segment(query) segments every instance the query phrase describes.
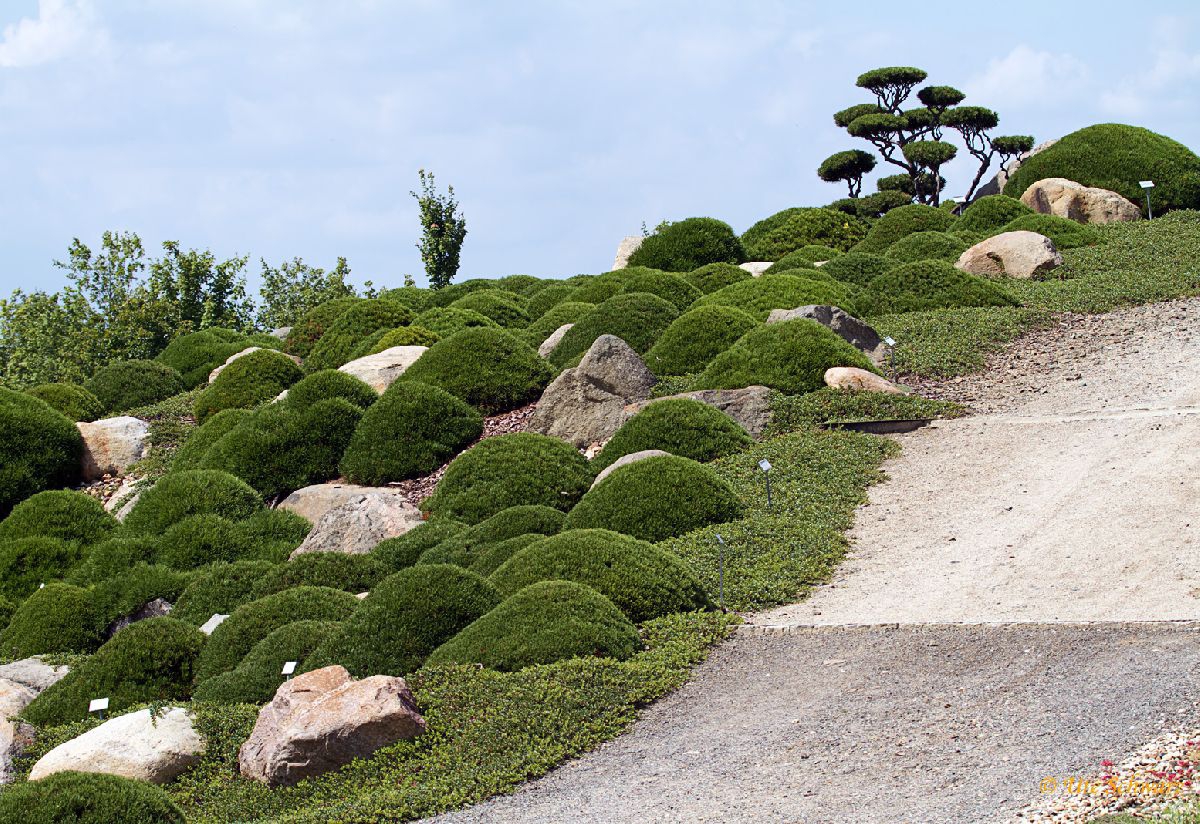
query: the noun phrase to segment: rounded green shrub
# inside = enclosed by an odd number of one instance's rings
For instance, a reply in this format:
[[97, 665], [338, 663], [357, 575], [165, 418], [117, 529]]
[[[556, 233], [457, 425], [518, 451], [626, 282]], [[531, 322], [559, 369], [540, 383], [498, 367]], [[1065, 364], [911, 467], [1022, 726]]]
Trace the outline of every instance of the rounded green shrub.
[[736, 265], [725, 263], [717, 263], [704, 266], [682, 275], [685, 280], [699, 290], [703, 294], [708, 294], [729, 285], [750, 279], [752, 275], [747, 271]]
[[18, 502], [42, 490], [64, 487], [73, 483], [80, 476], [83, 445], [81, 435], [73, 422], [42, 401], [26, 394], [0, 388], [0, 516], [6, 515]]
[[497, 289], [473, 292], [457, 300], [447, 308], [474, 311], [492, 320], [502, 328], [522, 328], [528, 325], [530, 319], [524, 307], [520, 296]]
[[243, 481], [225, 472], [209, 470], [186, 470], [165, 475], [141, 495], [127, 516], [123, 524], [125, 532], [132, 535], [160, 534], [172, 525], [191, 515], [214, 514], [234, 520], [243, 520], [263, 507], [259, 494]]
[[55, 490], [38, 493], [18, 504], [0, 524], [0, 542], [23, 538], [40, 536], [87, 544], [102, 540], [117, 528], [118, 522], [97, 499], [84, 493], [66, 490]]
[[631, 418], [618, 430], [592, 462], [592, 468], [598, 472], [625, 455], [645, 450], [656, 449], [701, 462], [707, 462], [743, 449], [754, 442], [746, 430], [726, 414], [700, 401], [684, 398], [656, 400]]
[[629, 259], [629, 266], [641, 266], [671, 272], [687, 272], [711, 263], [741, 263], [747, 259], [742, 243], [729, 225], [717, 219], [704, 217], [693, 217], [666, 225], [645, 239]]
[[537, 533], [544, 535], [554, 534], [561, 530], [566, 515], [560, 510], [542, 505], [511, 506], [478, 524], [457, 532], [421, 555], [418, 563], [449, 563], [464, 567], [470, 566], [478, 555], [490, 545], [524, 534]]
[[712, 305], [695, 308], [678, 317], [663, 333], [645, 356], [645, 362], [655, 375], [684, 375], [702, 371], [713, 358], [730, 347], [745, 334], [759, 325], [759, 321], [747, 312], [732, 306]]
[[25, 389], [25, 393], [43, 401], [56, 411], [73, 421], [92, 421], [102, 416], [104, 409], [97, 398], [81, 386], [67, 383], [48, 383]]
[[255, 600], [254, 592], [260, 581], [274, 569], [275, 565], [267, 561], [244, 560], [231, 563], [214, 563], [195, 572], [172, 609], [172, 617], [197, 625], [203, 624], [215, 614], [230, 614], [239, 607]]
[[537, 399], [544, 388], [554, 376], [554, 370], [523, 340], [511, 332], [497, 329], [475, 328], [461, 331], [435, 344], [405, 371], [397, 382], [420, 382], [443, 390], [486, 413], [499, 413], [519, 407]]
[[99, 622], [89, 590], [61, 583], [52, 582], [34, 592], [18, 606], [6, 628], [0, 635], [0, 657], [18, 659], [35, 655], [64, 652], [83, 653], [93, 651], [100, 643]]
[[955, 261], [968, 248], [968, 244], [960, 238], [944, 232], [931, 231], [913, 233], [902, 238], [888, 248], [884, 254], [891, 260], [902, 263], [908, 263], [925, 260], [940, 260]]
[[163, 532], [157, 561], [177, 570], [190, 570], [215, 562], [229, 562], [238, 560], [245, 554], [246, 548], [239, 542], [235, 524], [226, 518], [213, 514], [200, 514], [186, 517], [176, 522]]
[[436, 307], [424, 311], [415, 318], [413, 323], [436, 333], [443, 339], [447, 338], [458, 332], [468, 328], [499, 328], [499, 324], [487, 317], [472, 310], [442, 307]]
[[712, 604], [702, 585], [684, 561], [674, 554], [627, 535], [603, 529], [578, 529], [564, 532], [533, 543], [509, 559], [489, 578], [503, 596], [509, 596], [536, 582], [552, 580], [573, 581], [591, 587], [612, 601], [632, 622], [637, 623], [670, 614], [708, 608]]
[[546, 286], [547, 282], [534, 276], [525, 274], [515, 274], [500, 278], [495, 281], [497, 289], [511, 292], [526, 297], [536, 293]]
[[323, 369], [336, 368], [347, 362], [360, 341], [378, 330], [408, 325], [413, 319], [413, 312], [396, 302], [380, 299], [359, 300], [339, 314], [316, 343], [304, 361], [305, 371], [311, 372]]
[[623, 292], [652, 294], [662, 298], [670, 303], [680, 312], [684, 311], [702, 295], [701, 291], [678, 274], [651, 271], [633, 275], [625, 280]]
[[527, 533], [483, 546], [467, 569], [483, 577], [488, 577], [493, 573], [510, 558], [531, 544], [541, 540], [548, 536], [537, 533]]
[[773, 274], [794, 269], [816, 269], [816, 262], [828, 262], [844, 253], [840, 250], [821, 245], [807, 245], [784, 256], [774, 263], [763, 274]]
[[432, 495], [421, 506], [436, 516], [454, 518], [470, 524], [478, 523], [503, 510], [519, 505], [538, 504], [568, 511], [590, 486], [593, 476], [586, 459], [571, 445], [556, 438], [530, 433], [513, 433], [486, 439], [453, 460]]
[[182, 392], [186, 389], [181, 375], [175, 370], [157, 361], [145, 360], [118, 361], [101, 368], [83, 385], [98, 400], [107, 415], [155, 403]]
[[239, 703], [262, 704], [270, 701], [283, 681], [281, 673], [285, 663], [291, 661], [304, 661], [318, 647], [320, 643], [340, 626], [337, 622], [303, 620], [286, 624], [273, 631], [255, 645], [234, 669], [202, 682], [194, 691], [194, 700], [228, 704]]
[[284, 351], [302, 358], [307, 358], [318, 341], [339, 317], [363, 299], [353, 297], [346, 297], [325, 302], [307, 311], [293, 326], [284, 341]]
[[23, 716], [35, 725], [53, 725], [70, 723], [86, 718], [89, 701], [97, 697], [109, 697], [109, 712], [115, 714], [137, 704], [186, 700], [190, 697], [195, 664], [206, 638], [196, 627], [172, 618], [164, 617], [139, 621], [120, 631], [98, 649], [94, 655], [74, 668], [62, 679], [42, 692], [24, 711]]
[[196, 683], [234, 669], [255, 644], [280, 627], [297, 620], [344, 621], [358, 608], [360, 602], [353, 594], [327, 587], [301, 586], [263, 597], [238, 607], [213, 632], [196, 662]]
[[338, 630], [330, 634], [304, 663], [306, 671], [338, 663], [357, 678], [378, 674], [405, 675], [418, 669], [430, 653], [497, 605], [500, 599], [495, 587], [476, 574], [452, 565], [422, 565], [404, 569], [387, 577], [376, 586], [354, 614], [344, 621]]
[[291, 411], [302, 411], [321, 401], [341, 398], [364, 410], [371, 406], [380, 397], [374, 389], [356, 377], [336, 370], [331, 369], [313, 372], [289, 388], [285, 403]]
[[265, 574], [254, 587], [254, 597], [259, 598], [300, 586], [327, 587], [357, 594], [368, 590], [393, 571], [372, 554], [359, 555], [336, 552], [307, 552], [275, 567]]
[[962, 213], [954, 227], [956, 231], [980, 232], [989, 234], [998, 231], [1013, 220], [1035, 212], [1017, 198], [999, 194], [985, 196], [972, 201]]
[[194, 404], [195, 416], [201, 424], [210, 416], [223, 409], [236, 408], [251, 408], [271, 400], [303, 377], [303, 372], [288, 356], [271, 349], [259, 349], [237, 359], [224, 368], [212, 383], [198, 395]]
[[405, 534], [385, 540], [377, 545], [371, 552], [371, 556], [395, 571], [414, 565], [423, 553], [468, 528], [466, 524], [456, 520], [445, 518], [424, 522]]
[[1050, 238], [1058, 249], [1069, 249], [1098, 244], [1103, 242], [1103, 236], [1097, 228], [1055, 215], [1031, 214], [1016, 219], [1004, 226], [1002, 232], [1019, 231], [1031, 231]]
[[635, 626], [611, 601], [590, 587], [571, 581], [539, 581], [516, 593], [433, 652], [425, 662], [429, 666], [448, 664], [479, 664], [502, 671], [516, 671], [530, 666], [578, 657], [607, 657], [622, 660], [631, 656], [642, 646]]
[[674, 305], [660, 297], [645, 293], [625, 293], [609, 298], [579, 319], [550, 355], [550, 361], [561, 368], [578, 360], [600, 336], [608, 334], [618, 337], [640, 354], [647, 352], [666, 328], [677, 318], [678, 312]]
[[362, 340], [351, 354], [350, 361], [382, 352], [390, 348], [401, 346], [429, 346], [441, 339], [441, 335], [431, 330], [418, 326], [402, 326], [393, 329], [377, 331]]
[[15, 601], [20, 601], [36, 591], [41, 584], [65, 578], [82, 559], [82, 551], [78, 545], [50, 537], [31, 537], [0, 542], [0, 595]]
[[205, 456], [219, 441], [254, 414], [251, 410], [238, 408], [223, 409], [210, 416], [200, 425], [191, 430], [186, 439], [172, 457], [171, 467], [178, 470], [196, 469], [200, 466]]
[[551, 283], [531, 296], [527, 306], [527, 313], [531, 319], [535, 320], [544, 316], [549, 310], [562, 303], [572, 299], [573, 293], [577, 290], [577, 286], [570, 284], [560, 282]]
[[172, 604], [187, 586], [186, 574], [159, 564], [149, 564], [142, 562], [110, 578], [101, 581], [94, 585], [91, 591], [99, 627], [109, 627], [114, 621], [131, 615], [147, 603], [160, 598]]
[[205, 384], [211, 371], [222, 364], [230, 357], [250, 345], [240, 333], [227, 330], [217, 333], [212, 328], [182, 335], [172, 340], [154, 359], [180, 373], [185, 387], [192, 388]]
[[890, 210], [873, 224], [864, 239], [854, 247], [854, 251], [868, 253], [883, 253], [893, 244], [902, 238], [914, 233], [931, 231], [946, 232], [954, 225], [955, 217], [947, 211], [922, 204], [914, 204]]
[[867, 235], [867, 224], [860, 219], [835, 210], [820, 208], [790, 208], [777, 213], [751, 226], [741, 237], [749, 260], [760, 261], [777, 261], [786, 255], [807, 246], [825, 246], [846, 252]]
[[927, 260], [899, 266], [872, 280], [868, 286], [875, 299], [873, 314], [893, 313], [977, 306], [1015, 306], [1019, 303], [1000, 286], [985, 279], [960, 271], [947, 261]]
[[447, 307], [460, 298], [477, 291], [497, 289], [496, 281], [482, 278], [475, 278], [464, 281], [447, 285], [440, 288], [431, 290], [430, 295], [431, 306], [438, 307]]
[[186, 824], [183, 813], [162, 789], [150, 783], [103, 773], [63, 771], [37, 781], [29, 781], [9, 786], [0, 797], [0, 821], [31, 824]]
[[895, 262], [886, 256], [859, 252], [849, 252], [822, 266], [822, 271], [842, 283], [865, 286], [874, 278], [884, 273], [895, 265]]
[[741, 516], [744, 507], [730, 486], [711, 469], [690, 459], [673, 456], [659, 456], [644, 459], [617, 469], [586, 494], [567, 517], [563, 530], [599, 528], [611, 530], [652, 542], [680, 535], [711, 524], [728, 522]]
[[743, 310], [761, 320], [765, 320], [773, 309], [791, 309], [801, 306], [819, 304], [836, 305], [854, 315], [856, 308], [844, 288], [835, 283], [815, 280], [786, 273], [755, 279], [731, 285], [701, 298], [695, 306], [729, 306]]
[[262, 509], [236, 524], [236, 541], [248, 548], [249, 558], [277, 563], [287, 559], [293, 550], [301, 544], [312, 528], [312, 524], [303, 517], [293, 512], [282, 509]]
[[552, 334], [564, 324], [577, 322], [585, 315], [594, 308], [593, 304], [584, 303], [573, 301], [564, 301], [551, 308], [539, 318], [529, 325], [523, 332], [523, 338], [528, 344], [536, 349]]
[[614, 271], [591, 277], [587, 280], [580, 283], [569, 299], [574, 302], [582, 302], [597, 305], [622, 292], [627, 278], [639, 272], [646, 273], [658, 271], [644, 267], [631, 267], [626, 269]]
[[421, 312], [433, 306], [433, 298], [434, 294], [431, 290], [417, 287], [400, 287], [396, 288], [383, 290], [378, 296], [379, 298], [396, 302], [408, 308], [415, 313]]
[[68, 581], [77, 584], [92, 584], [122, 574], [141, 562], [151, 561], [159, 555], [159, 541], [155, 538], [118, 536], [98, 543], [88, 549], [84, 560], [71, 572]]

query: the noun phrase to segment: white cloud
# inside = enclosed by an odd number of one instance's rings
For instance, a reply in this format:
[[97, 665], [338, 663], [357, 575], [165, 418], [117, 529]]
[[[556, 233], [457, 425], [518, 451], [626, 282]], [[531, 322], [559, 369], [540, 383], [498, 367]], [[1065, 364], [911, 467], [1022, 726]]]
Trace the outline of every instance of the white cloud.
[[1166, 109], [1189, 109], [1194, 104], [1190, 93], [1200, 75], [1200, 53], [1189, 52], [1182, 42], [1188, 27], [1169, 17], [1157, 21], [1154, 28], [1153, 61], [1146, 69], [1130, 73], [1112, 89], [1101, 95], [1100, 104], [1104, 112], [1123, 117], [1141, 116]]
[[1049, 108], [1065, 100], [1070, 100], [1086, 81], [1089, 73], [1086, 65], [1071, 54], [1037, 50], [1027, 45], [1018, 45], [1002, 58], [989, 60], [987, 69], [964, 84], [969, 97], [968, 102], [993, 108], [1030, 107]]
[[81, 52], [90, 53], [106, 41], [108, 35], [98, 26], [89, 0], [39, 0], [37, 18], [23, 18], [16, 23], [5, 26], [0, 43], [0, 67], [18, 68], [39, 65]]

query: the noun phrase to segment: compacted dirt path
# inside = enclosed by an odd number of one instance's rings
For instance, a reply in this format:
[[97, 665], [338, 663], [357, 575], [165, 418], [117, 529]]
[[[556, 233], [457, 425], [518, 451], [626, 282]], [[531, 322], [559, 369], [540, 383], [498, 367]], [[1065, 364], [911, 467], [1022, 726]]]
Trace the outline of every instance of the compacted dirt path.
[[969, 402], [980, 414], [900, 437], [904, 450], [858, 515], [850, 556], [833, 581], [802, 603], [760, 613], [712, 655], [683, 689], [649, 709], [630, 733], [507, 796], [443, 818], [447, 821], [555, 821], [1004, 822], [1037, 797], [1042, 778], [1091, 774], [1103, 758], [1116, 759], [1158, 733], [1195, 722], [1200, 687], [1200, 568], [1196, 545], [1200, 526], [1200, 299], [1065, 321], [1016, 345], [981, 376], [930, 388], [936, 394]]

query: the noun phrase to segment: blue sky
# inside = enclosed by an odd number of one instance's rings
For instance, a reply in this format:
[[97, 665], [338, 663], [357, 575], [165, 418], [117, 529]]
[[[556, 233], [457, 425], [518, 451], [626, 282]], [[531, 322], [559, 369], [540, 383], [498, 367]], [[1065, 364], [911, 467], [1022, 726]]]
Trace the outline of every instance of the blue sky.
[[[420, 231], [410, 191], [422, 166], [455, 187], [468, 222], [461, 277], [523, 273], [558, 277], [608, 269], [619, 238], [662, 220], [710, 214], [740, 230], [783, 207], [828, 203], [843, 191], [816, 178], [814, 168], [830, 153], [857, 144], [831, 123], [831, 111], [866, 99], [852, 82], [861, 71], [880, 65], [918, 65], [930, 71], [930, 82], [957, 86], [1001, 114], [1001, 133], [1031, 133], [1040, 141], [1098, 121], [1140, 124], [1200, 149], [1200, 119], [1194, 98], [1200, 75], [1200, 13], [1188, 3], [1061, 2], [947, 3], [926, 14], [927, 4], [767, 2], [413, 2], [374, 0], [0, 0], [0, 291], [58, 288], [62, 275], [50, 265], [76, 236], [93, 245], [105, 229], [133, 230], [152, 248], [164, 240], [277, 262], [296, 255], [323, 267], [346, 255], [356, 279], [395, 285], [407, 271], [425, 280], [414, 244]], [[973, 169], [963, 160], [950, 169], [951, 189], [964, 187]]]

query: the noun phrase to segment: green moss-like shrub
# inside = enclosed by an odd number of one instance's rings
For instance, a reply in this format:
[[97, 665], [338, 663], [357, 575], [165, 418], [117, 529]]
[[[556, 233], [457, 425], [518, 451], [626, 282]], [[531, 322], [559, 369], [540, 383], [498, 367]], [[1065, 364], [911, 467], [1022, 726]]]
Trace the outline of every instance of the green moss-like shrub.
[[777, 261], [786, 255], [807, 246], [825, 246], [842, 251], [847, 251], [867, 235], [867, 224], [860, 219], [835, 210], [820, 208], [790, 208], [775, 214], [753, 225], [741, 237], [749, 260], [762, 261]]
[[335, 632], [330, 634], [304, 664], [306, 670], [337, 664], [344, 666], [353, 676], [362, 677], [378, 674], [405, 675], [418, 669], [430, 653], [496, 606], [501, 600], [494, 586], [474, 573], [452, 565], [419, 565], [394, 573], [379, 583], [352, 616]]
[[789, 394], [796, 394], [814, 391], [823, 387], [825, 370], [837, 366], [852, 366], [876, 372], [876, 367], [857, 349], [824, 326], [814, 321], [800, 319], [762, 326], [748, 333], [727, 351], [717, 356], [695, 382], [693, 389], [731, 389], [754, 385], [766, 385]]
[[570, 297], [570, 301], [587, 303], [598, 305], [623, 291], [625, 281], [630, 276], [639, 272], [646, 273], [658, 271], [644, 267], [631, 267], [626, 269], [609, 272], [592, 277], [586, 281], [582, 281]]
[[953, 262], [968, 248], [968, 244], [960, 238], [944, 232], [928, 231], [913, 233], [902, 238], [888, 248], [885, 254], [891, 260], [902, 263], [909, 263], [924, 260], [945, 260]]
[[1167, 137], [1143, 128], [1119, 124], [1099, 124], [1084, 128], [1065, 136], [1049, 148], [1026, 159], [1007, 181], [1002, 193], [1018, 199], [1036, 181], [1048, 178], [1066, 178], [1086, 186], [1097, 187], [1117, 192], [1139, 206], [1144, 207], [1144, 196], [1138, 182], [1151, 179], [1156, 184], [1152, 194], [1154, 213], [1161, 214], [1174, 209], [1200, 209], [1200, 158], [1187, 147]]
[[259, 598], [300, 586], [313, 586], [333, 588], [355, 594], [369, 590], [393, 571], [372, 554], [359, 555], [336, 552], [307, 552], [275, 567], [263, 576], [254, 587], [254, 598]]
[[43, 401], [61, 414], [73, 421], [92, 421], [102, 416], [104, 409], [97, 398], [81, 386], [65, 383], [48, 383], [25, 389], [25, 393]]
[[497, 289], [473, 292], [455, 301], [448, 308], [474, 311], [492, 320], [498, 325], [505, 328], [522, 328], [528, 325], [530, 319], [523, 305], [523, 301], [520, 296]]
[[703, 294], [708, 294], [731, 284], [750, 279], [752, 275], [747, 271], [736, 265], [725, 263], [717, 263], [704, 266], [682, 275], [685, 280], [696, 288]]
[[792, 269], [816, 269], [816, 262], [828, 262], [844, 253], [840, 250], [822, 245], [807, 245], [784, 256], [774, 263], [763, 274], [774, 274]]
[[729, 286], [703, 297], [697, 301], [696, 306], [729, 306], [743, 310], [762, 320], [766, 319], [772, 309], [790, 309], [806, 305], [820, 304], [837, 305], [854, 315], [856, 308], [844, 288], [835, 283], [824, 282], [785, 273], [755, 279]]
[[644, 450], [657, 449], [700, 462], [707, 462], [745, 448], [753, 442], [747, 431], [726, 414], [709, 405], [691, 399], [679, 398], [660, 400], [650, 404], [627, 421], [608, 442], [592, 462], [593, 469], [599, 471], [609, 466], [622, 456]]
[[212, 370], [224, 363], [228, 358], [250, 345], [241, 334], [230, 330], [218, 331], [208, 329], [186, 334], [173, 339], [155, 359], [180, 373], [185, 387], [192, 388], [205, 384]]
[[284, 663], [291, 661], [303, 661], [340, 625], [336, 622], [303, 620], [292, 622], [273, 631], [255, 645], [234, 669], [204, 681], [195, 689], [194, 700], [229, 704], [238, 703], [262, 704], [270, 701], [283, 681], [281, 673]]
[[130, 615], [149, 602], [160, 598], [172, 604], [187, 586], [186, 574], [159, 564], [150, 564], [142, 562], [112, 577], [98, 582], [91, 590], [99, 627], [108, 627], [115, 621]]
[[251, 410], [238, 408], [223, 409], [210, 416], [200, 425], [191, 430], [186, 439], [172, 457], [172, 469], [185, 470], [198, 468], [206, 455], [219, 441], [254, 414]]
[[460, 298], [477, 291], [496, 289], [497, 285], [493, 279], [475, 278], [464, 281], [447, 285], [437, 289], [431, 290], [430, 298], [431, 306], [438, 307], [447, 307]]
[[566, 515], [560, 510], [542, 505], [525, 505], [508, 508], [480, 523], [460, 531], [423, 553], [419, 560], [420, 564], [437, 563], [449, 563], [468, 568], [480, 554], [491, 545], [523, 534], [538, 533], [544, 535], [556, 534], [561, 529]]
[[215, 514], [200, 514], [186, 517], [178, 521], [163, 532], [157, 561], [175, 569], [184, 570], [194, 569], [209, 563], [221, 561], [227, 562], [239, 560], [247, 550], [238, 539], [236, 527], [232, 521]]
[[696, 576], [679, 557], [646, 542], [612, 531], [601, 529], [581, 529], [567, 531], [531, 544], [504, 563], [490, 578], [502, 595], [509, 596], [538, 581], [567, 580], [587, 585], [607, 597], [633, 622], [637, 623], [673, 613], [694, 611], [712, 606], [710, 599]]
[[447, 338], [458, 332], [468, 328], [499, 328], [499, 324], [487, 317], [472, 310], [443, 307], [436, 307], [425, 311], [415, 318], [413, 323], [436, 333], [443, 339]]
[[895, 265], [895, 261], [885, 256], [859, 252], [849, 252], [822, 266], [822, 272], [842, 283], [865, 286], [873, 279], [883, 274]]
[[579, 359], [601, 335], [615, 335], [640, 354], [647, 352], [663, 332], [679, 315], [674, 305], [660, 297], [644, 293], [626, 293], [609, 298], [579, 319], [550, 355], [551, 362], [562, 368]]
[[531, 296], [546, 286], [548, 282], [534, 276], [525, 274], [515, 274], [496, 279], [496, 285], [497, 289], [509, 291], [525, 297]]
[[472, 572], [487, 578], [510, 558], [531, 544], [543, 539], [548, 536], [538, 533], [527, 533], [496, 542], [482, 547], [468, 568]]
[[184, 824], [185, 818], [182, 812], [162, 789], [150, 783], [107, 774], [63, 771], [34, 782], [25, 782], [8, 787], [0, 797], [0, 821], [28, 824]]
[[954, 225], [955, 217], [945, 210], [919, 204], [914, 204], [890, 210], [873, 224], [864, 239], [854, 247], [854, 252], [883, 253], [893, 244], [902, 238], [914, 233], [931, 231], [946, 232]]
[[585, 458], [571, 445], [558, 439], [531, 433], [514, 433], [486, 439], [452, 461], [431, 497], [422, 506], [435, 515], [457, 519], [471, 524], [478, 523], [509, 507], [531, 504], [540, 504], [566, 511], [590, 488], [593, 476]]
[[194, 406], [197, 421], [202, 423], [210, 416], [223, 409], [236, 408], [251, 408], [274, 398], [303, 377], [303, 371], [287, 356], [271, 349], [260, 349], [241, 357], [226, 366], [211, 384], [197, 396]]
[[527, 343], [536, 349], [552, 334], [564, 324], [577, 322], [585, 315], [594, 308], [593, 304], [570, 301], [565, 301], [553, 307], [532, 323], [523, 331], [522, 336]]
[[341, 398], [364, 410], [371, 406], [379, 396], [374, 389], [356, 377], [336, 370], [331, 369], [313, 372], [289, 388], [284, 402], [292, 411], [302, 411], [321, 401]]
[[652, 294], [662, 298], [672, 304], [679, 312], [683, 312], [702, 295], [701, 291], [679, 275], [668, 272], [646, 272], [637, 274], [625, 280], [623, 292]]
[[48, 537], [88, 544], [102, 540], [118, 527], [118, 522], [97, 499], [81, 492], [62, 490], [39, 492], [19, 504], [0, 523], [0, 542], [35, 536]]
[[424, 522], [403, 535], [383, 541], [372, 550], [371, 556], [395, 571], [414, 565], [425, 552], [468, 528], [466, 524], [456, 520], [444, 518]]
[[689, 272], [701, 266], [713, 263], [741, 263], [747, 259], [742, 243], [729, 225], [719, 220], [703, 217], [695, 217], [668, 224], [645, 239], [629, 259], [629, 266], [641, 266], [671, 272]]
[[359, 301], [348, 308], [337, 317], [313, 347], [310, 353], [304, 360], [305, 371], [310, 372], [331, 368], [335, 369], [348, 361], [360, 341], [378, 330], [408, 325], [413, 319], [413, 313], [397, 302], [377, 299]]
[[124, 521], [125, 532], [132, 535], [160, 534], [172, 525], [191, 515], [213, 514], [236, 520], [247, 518], [262, 508], [262, 502], [258, 494], [243, 481], [227, 473], [209, 470], [188, 470], [168, 474], [141, 495]]
[[541, 318], [551, 309], [560, 304], [569, 300], [578, 287], [570, 284], [560, 282], [549, 284], [531, 296], [527, 306], [527, 313], [531, 319], [535, 320]]
[[81, 653], [93, 651], [100, 643], [98, 620], [91, 594], [85, 589], [61, 583], [49, 583], [43, 588], [37, 590], [19, 605], [6, 628], [0, 635], [0, 657], [18, 659], [35, 655], [64, 652]]
[[338, 318], [352, 307], [361, 302], [361, 298], [347, 297], [325, 302], [309, 310], [293, 326], [284, 341], [284, 351], [302, 358], [307, 358], [316, 344]]
[[4, 516], [20, 501], [39, 491], [70, 485], [79, 477], [83, 447], [82, 438], [74, 423], [41, 400], [22, 393], [0, 388], [0, 516]]
[[127, 571], [140, 562], [152, 561], [158, 556], [160, 545], [158, 539], [143, 536], [135, 537], [118, 536], [98, 543], [88, 549], [84, 561], [73, 570], [69, 577], [69, 582], [79, 584], [92, 584], [111, 578]]
[[1103, 237], [1096, 227], [1053, 215], [1031, 214], [1016, 219], [1004, 226], [1002, 231], [1031, 231], [1050, 238], [1058, 249], [1069, 249], [1098, 244], [1103, 241]]
[[540, 581], [518, 592], [437, 649], [427, 660], [428, 665], [476, 663], [505, 672], [576, 657], [608, 657], [622, 660], [634, 654], [641, 644], [636, 628], [613, 603], [590, 587], [571, 581]]
[[172, 617], [197, 625], [205, 623], [214, 614], [231, 614], [237, 608], [254, 600], [254, 592], [259, 583], [276, 566], [270, 562], [254, 560], [245, 560], [232, 563], [214, 563], [194, 573], [172, 609]]
[[165, 364], [150, 360], [130, 360], [111, 363], [98, 371], [82, 386], [98, 400], [106, 415], [110, 415], [140, 406], [147, 406], [178, 394], [184, 390], [183, 376]]
[[927, 260], [899, 266], [872, 280], [868, 287], [876, 299], [872, 314], [895, 313], [947, 308], [982, 306], [1015, 306], [1019, 303], [1000, 286], [985, 279], [960, 271], [947, 261]]
[[400, 346], [429, 346], [441, 339], [441, 335], [431, 330], [418, 326], [403, 326], [392, 329], [378, 331], [365, 338], [359, 343], [351, 354], [350, 361], [382, 352], [390, 348]]
[[50, 537], [31, 537], [0, 542], [0, 595], [15, 601], [20, 601], [36, 591], [40, 584], [67, 577], [68, 573], [82, 560], [82, 553], [78, 545]]
[[209, 678], [234, 669], [253, 646], [277, 628], [297, 620], [345, 621], [360, 604], [355, 595], [328, 587], [301, 586], [260, 598], [239, 607], [215, 629], [196, 662], [196, 682], [200, 683]]
[[497, 329], [476, 328], [461, 331], [431, 347], [407, 369], [397, 382], [415, 381], [439, 388], [487, 413], [497, 413], [513, 409], [535, 400], [554, 376], [554, 371], [526, 342], [511, 332]]
[[115, 714], [136, 704], [185, 700], [190, 696], [194, 669], [199, 654], [205, 643], [205, 636], [195, 627], [173, 618], [165, 617], [139, 621], [118, 632], [91, 657], [74, 668], [62, 679], [41, 693], [23, 712], [24, 718], [37, 725], [64, 724], [86, 718], [89, 700], [102, 696], [109, 697], [109, 712]]
[[971, 203], [962, 213], [954, 227], [956, 231], [991, 233], [996, 231], [1016, 219], [1035, 212], [1016, 198], [1003, 195], [990, 195], [979, 198]]
[[676, 536], [712, 524], [728, 522], [739, 517], [744, 508], [731, 487], [708, 467], [686, 458], [671, 456], [658, 456], [644, 459], [617, 469], [586, 494], [568, 515], [563, 529], [607, 529], [652, 542]]
[[677, 318], [663, 333], [645, 357], [646, 365], [657, 375], [683, 375], [702, 371], [714, 357], [727, 349], [746, 333], [758, 326], [760, 322], [747, 312], [733, 306], [713, 305], [695, 308]]
[[430, 473], [441, 466], [479, 436], [483, 430], [483, 418], [478, 411], [445, 390], [414, 381], [395, 381], [365, 414], [357, 427], [340, 463], [340, 472], [353, 483], [374, 486]]
[[249, 556], [256, 560], [266, 560], [278, 563], [288, 558], [293, 550], [301, 544], [312, 528], [312, 524], [299, 514], [282, 509], [263, 509], [236, 524], [236, 541], [248, 548]]
[[400, 287], [383, 290], [378, 296], [379, 298], [396, 302], [406, 307], [416, 314], [433, 306], [433, 298], [434, 294], [431, 290], [417, 287]]

